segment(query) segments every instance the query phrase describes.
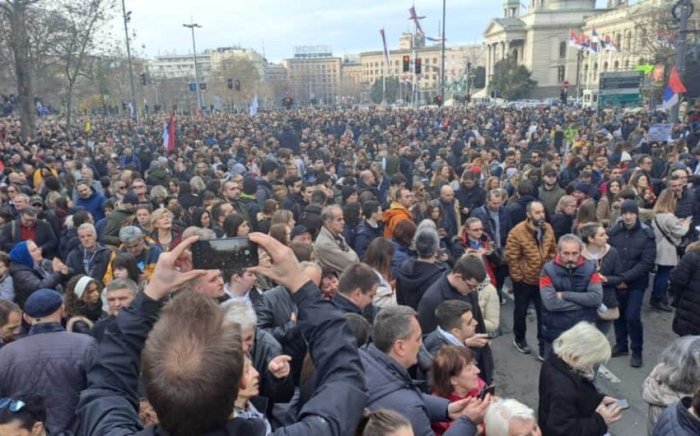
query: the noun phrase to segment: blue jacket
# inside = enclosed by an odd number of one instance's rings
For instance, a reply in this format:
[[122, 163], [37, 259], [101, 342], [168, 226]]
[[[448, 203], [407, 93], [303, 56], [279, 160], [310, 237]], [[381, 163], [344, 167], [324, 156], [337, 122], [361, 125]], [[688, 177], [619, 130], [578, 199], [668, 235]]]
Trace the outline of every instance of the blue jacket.
[[[479, 218], [484, 226], [486, 232], [491, 239], [491, 240], [496, 241], [495, 234], [496, 236], [495, 221], [491, 217], [486, 205], [475, 209], [470, 213], [471, 217]], [[511, 220], [510, 214], [506, 212], [505, 207], [500, 207], [499, 212], [500, 246], [500, 248], [505, 248], [508, 232], [513, 228], [513, 224]]]
[[75, 209], [83, 209], [89, 212], [92, 216], [95, 223], [105, 218], [104, 209], [104, 204], [106, 201], [106, 197], [102, 194], [97, 192], [91, 187], [92, 192], [91, 196], [87, 198], [77, 198], [75, 204]]
[[[342, 315], [331, 308], [331, 304], [323, 300], [319, 289], [309, 282], [293, 295], [292, 299], [299, 307], [298, 324], [308, 341], [312, 359], [315, 363], [318, 382], [314, 397], [304, 405], [295, 424], [277, 429], [273, 434], [281, 436], [302, 435], [345, 435], [352, 434], [367, 402], [366, 388], [359, 356], [346, 321]], [[114, 326], [107, 332], [99, 346], [97, 360], [88, 373], [89, 387], [82, 392], [77, 412], [81, 421], [81, 431], [87, 435], [164, 435], [164, 430], [158, 427], [150, 427], [143, 431], [138, 414], [138, 383], [141, 351], [164, 303], [151, 300], [144, 293], [140, 293], [129, 308], [121, 311]], [[258, 426], [258, 422], [235, 417], [211, 435], [264, 435], [264, 426]]]
[[[370, 410], [389, 409], [400, 413], [411, 422], [414, 434], [418, 436], [433, 436], [434, 432], [431, 427], [431, 422], [440, 422], [449, 420], [447, 409], [449, 403], [447, 399], [425, 394], [413, 383], [406, 369], [372, 344], [360, 350], [360, 355], [365, 372], [369, 393], [369, 401], [367, 406]], [[453, 424], [445, 435], [476, 435], [476, 426], [464, 417]]]
[[394, 255], [391, 262], [392, 274], [393, 277], [397, 277], [400, 265], [407, 260], [415, 257], [409, 248], [392, 239], [392, 244], [394, 245], [395, 249]]
[[617, 250], [620, 256], [622, 263], [622, 282], [626, 283], [629, 289], [647, 289], [649, 278], [649, 274], [655, 266], [656, 256], [656, 249], [655, 234], [653, 229], [645, 224], [642, 224], [638, 219], [636, 224], [631, 229], [627, 229], [622, 221], [619, 222], [609, 230], [609, 244]]
[[692, 415], [688, 410], [691, 405], [691, 397], [685, 397], [680, 401], [669, 406], [662, 413], [658, 420], [652, 436], [692, 436], [700, 434], [700, 420]]
[[383, 235], [383, 230], [381, 224], [374, 228], [368, 224], [366, 220], [364, 220], [356, 226], [355, 231], [353, 249], [361, 260], [363, 259], [367, 249], [373, 240]]

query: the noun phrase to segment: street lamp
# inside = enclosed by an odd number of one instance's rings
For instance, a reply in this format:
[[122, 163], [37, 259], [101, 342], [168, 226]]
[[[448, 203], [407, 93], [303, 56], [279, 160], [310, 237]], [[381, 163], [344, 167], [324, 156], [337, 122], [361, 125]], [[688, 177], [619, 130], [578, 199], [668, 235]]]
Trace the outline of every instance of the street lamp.
[[195, 88], [197, 95], [197, 99], [198, 107], [201, 111], [204, 106], [204, 103], [202, 99], [200, 84], [199, 72], [197, 62], [196, 48], [195, 37], [195, 28], [201, 28], [202, 26], [196, 23], [192, 23], [190, 24], [183, 24], [183, 27], [187, 27], [191, 30], [193, 49], [193, 55], [195, 74]]
[[[135, 118], [137, 121], [136, 101], [136, 97], [133, 76], [133, 69], [131, 56], [130, 49], [130, 44], [128, 30], [128, 22], [130, 19], [131, 11], [127, 12], [125, 6], [125, 0], [121, 0], [123, 16], [125, 34], [127, 55], [128, 62], [129, 76], [129, 80], [131, 95], [131, 106]], [[131, 116], [128, 117], [130, 123]]]

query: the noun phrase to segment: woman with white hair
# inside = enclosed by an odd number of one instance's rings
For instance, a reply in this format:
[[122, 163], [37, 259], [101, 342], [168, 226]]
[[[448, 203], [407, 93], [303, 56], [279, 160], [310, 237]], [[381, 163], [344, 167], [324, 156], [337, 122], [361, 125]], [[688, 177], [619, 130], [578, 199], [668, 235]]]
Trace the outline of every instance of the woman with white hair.
[[649, 404], [647, 428], [650, 436], [653, 432], [657, 421], [662, 412], [670, 405], [679, 401], [684, 397], [691, 397], [700, 386], [700, 336], [686, 336], [677, 339], [662, 352], [659, 362], [644, 382], [642, 398]]
[[599, 393], [593, 383], [596, 368], [611, 358], [611, 348], [605, 336], [593, 324], [581, 322], [560, 335], [553, 343], [553, 353], [545, 361], [541, 368], [539, 384], [539, 414], [538, 421], [544, 434], [548, 436], [601, 436], [607, 434], [609, 425], [620, 419], [622, 410], [614, 404], [617, 400]]
[[512, 435], [527, 436], [542, 436], [542, 432], [537, 422], [534, 411], [525, 405], [514, 399], [503, 399], [497, 398], [491, 402], [486, 412], [484, 420], [485, 434], [489, 436], [508, 436]]

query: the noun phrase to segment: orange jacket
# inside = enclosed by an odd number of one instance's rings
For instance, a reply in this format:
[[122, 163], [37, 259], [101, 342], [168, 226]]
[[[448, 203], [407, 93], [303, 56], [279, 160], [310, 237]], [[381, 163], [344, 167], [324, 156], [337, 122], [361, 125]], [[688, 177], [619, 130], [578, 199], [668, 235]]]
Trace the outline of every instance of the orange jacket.
[[385, 225], [384, 230], [384, 237], [388, 239], [392, 239], [394, 229], [398, 223], [404, 220], [409, 220], [414, 221], [411, 212], [399, 203], [394, 202], [388, 210], [384, 211], [382, 218]]

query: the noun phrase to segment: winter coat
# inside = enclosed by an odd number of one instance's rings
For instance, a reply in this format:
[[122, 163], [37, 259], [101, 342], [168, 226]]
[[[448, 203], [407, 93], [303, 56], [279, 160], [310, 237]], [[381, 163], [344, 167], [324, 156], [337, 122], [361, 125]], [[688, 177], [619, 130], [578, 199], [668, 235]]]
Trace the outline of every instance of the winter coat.
[[408, 259], [415, 258], [415, 254], [411, 251], [410, 247], [405, 246], [397, 241], [392, 239], [391, 241], [394, 246], [395, 250], [391, 262], [392, 276], [396, 277], [399, 273], [399, 269], [400, 265], [408, 260]]
[[404, 220], [414, 221], [411, 212], [399, 203], [395, 202], [391, 204], [389, 209], [384, 211], [382, 218], [384, 225], [384, 237], [390, 239], [393, 237], [393, 233], [395, 228], [398, 223]]
[[486, 191], [481, 186], [475, 185], [472, 189], [468, 189], [461, 185], [460, 185], [459, 189], [455, 191], [455, 196], [458, 201], [460, 206], [461, 222], [464, 223], [469, 216], [467, 215], [461, 214], [463, 208], [468, 208], [470, 213], [477, 208], [485, 205], [486, 201]]
[[540, 272], [544, 265], [555, 257], [556, 251], [556, 240], [553, 228], [547, 223], [544, 224], [541, 240], [537, 240], [537, 231], [530, 228], [527, 222], [521, 222], [510, 231], [505, 248], [505, 255], [507, 260], [510, 276], [513, 282], [523, 282], [530, 285], [537, 286], [539, 283]]
[[99, 241], [107, 245], [118, 246], [122, 243], [119, 238], [119, 232], [122, 226], [129, 225], [133, 221], [135, 214], [126, 210], [118, 208], [114, 210], [110, 216], [106, 218], [106, 221], [103, 234], [99, 235]]
[[692, 415], [689, 410], [692, 401], [692, 397], [685, 397], [678, 402], [670, 406], [663, 412], [659, 418], [655, 429], [652, 436], [695, 436], [700, 434], [700, 419]]
[[496, 241], [496, 235], [495, 222], [492, 218], [486, 206], [482, 206], [471, 212], [471, 217], [479, 218], [484, 226], [485, 231], [493, 242], [500, 242], [496, 245], [502, 248], [506, 246], [507, 237], [513, 226], [510, 216], [503, 207], [500, 208], [498, 213], [499, 219], [499, 227], [500, 241]]
[[556, 355], [552, 354], [545, 361], [540, 369], [538, 420], [543, 435], [552, 436], [604, 436], [607, 432], [607, 426], [603, 417], [594, 411], [602, 401], [604, 395], [598, 392], [594, 384], [589, 380], [576, 372]]
[[[401, 411], [402, 415], [411, 422], [413, 433], [417, 436], [434, 436], [431, 426], [432, 422], [448, 421], [447, 408], [450, 401], [436, 396], [425, 394], [414, 384], [405, 368], [372, 344], [360, 350], [360, 355], [364, 369], [367, 382], [369, 398], [367, 406], [372, 411], [387, 409]], [[476, 435], [476, 427], [469, 421], [461, 419], [446, 434]], [[451, 433], [456, 427], [460, 428]]]
[[700, 250], [688, 250], [681, 260], [676, 268], [671, 272], [670, 279], [671, 289], [674, 289], [677, 294], [678, 303], [676, 306], [676, 311], [673, 319], [672, 328], [675, 333], [681, 336], [690, 335], [700, 335], [700, 303]]
[[573, 215], [568, 215], [561, 213], [552, 216], [550, 221], [555, 233], [556, 241], [563, 235], [572, 233], [574, 218], [576, 217]]
[[554, 188], [550, 190], [546, 189], [544, 185], [539, 188], [538, 195], [544, 206], [548, 216], [553, 217], [555, 214], [556, 207], [558, 203], [562, 196], [566, 195], [566, 191], [558, 184], [555, 184]]
[[0, 300], [4, 300], [15, 301], [15, 295], [14, 284], [13, 280], [8, 271], [3, 277], [0, 277]]
[[278, 356], [283, 354], [283, 349], [279, 342], [269, 333], [261, 329], [256, 329], [253, 346], [251, 353], [253, 365], [260, 375], [259, 388], [259, 395], [266, 397], [272, 403], [286, 403], [290, 401], [293, 395], [294, 391], [293, 377], [289, 376], [282, 379], [275, 378], [267, 368], [271, 360]]
[[70, 275], [79, 274], [85, 274], [97, 280], [102, 280], [109, 266], [110, 260], [113, 252], [103, 245], [98, 243], [92, 255], [87, 259], [85, 259], [85, 250], [81, 244], [72, 250], [68, 255], [65, 262], [69, 269]]
[[353, 249], [358, 255], [359, 259], [363, 259], [368, 247], [374, 239], [381, 237], [383, 233], [381, 224], [378, 223], [377, 227], [373, 227], [365, 220], [357, 225], [355, 229]]
[[63, 227], [59, 234], [59, 245], [58, 249], [60, 258], [65, 260], [70, 252], [81, 244], [75, 227]]
[[335, 237], [332, 234], [326, 227], [322, 227], [314, 244], [314, 252], [317, 260], [321, 267], [327, 267], [332, 269], [340, 276], [347, 266], [360, 261], [354, 250], [346, 243], [342, 235]]
[[257, 185], [256, 196], [258, 204], [261, 209], [264, 207], [264, 204], [267, 199], [275, 199], [274, 194], [271, 183], [265, 179], [259, 178], [257, 181]]
[[482, 283], [477, 290], [478, 294], [479, 306], [484, 318], [485, 329], [488, 334], [494, 332], [499, 328], [500, 322], [500, 302], [495, 285], [491, 284], [490, 281], [487, 283]]
[[666, 372], [668, 369], [664, 367], [665, 363], [658, 363], [643, 383], [642, 399], [649, 405], [647, 423], [647, 431], [648, 435], [652, 434], [659, 418], [666, 408], [679, 401], [684, 397], [693, 395], [693, 392], [680, 392], [675, 390], [663, 382], [659, 374]]
[[[544, 267], [540, 279], [540, 293], [543, 305], [542, 318], [542, 335], [545, 340], [551, 343], [562, 333], [583, 320], [595, 324], [597, 307], [601, 305], [603, 294], [602, 285], [600, 277], [596, 270], [598, 266], [580, 257], [576, 267], [572, 270], [566, 269], [558, 256], [553, 261], [548, 262]], [[556, 293], [560, 293], [561, 298], [557, 298]]]
[[[312, 358], [315, 364], [318, 377], [316, 395], [304, 406], [296, 423], [276, 430], [271, 434], [282, 436], [321, 435], [338, 436], [352, 434], [368, 399], [360, 360], [345, 319], [335, 311], [329, 309], [329, 303], [322, 301], [318, 288], [309, 282], [292, 296], [294, 303], [298, 304], [300, 331], [309, 341]], [[152, 301], [140, 292], [129, 309], [120, 312], [116, 324], [100, 345], [96, 360], [101, 364], [92, 366], [89, 373], [90, 385], [82, 394], [77, 412], [80, 418], [82, 434], [97, 435], [166, 435], [162, 428], [156, 427], [142, 428], [137, 410], [140, 357], [146, 339], [164, 303]], [[265, 427], [260, 421], [234, 418], [225, 423], [223, 427], [201, 436], [265, 435]]]
[[46, 406], [46, 418], [45, 425], [49, 433], [53, 434], [62, 431], [74, 431], [77, 425], [75, 411], [81, 391], [87, 387], [87, 370], [91, 365], [97, 348], [95, 340], [89, 335], [69, 333], [63, 330], [60, 324], [47, 323], [33, 325], [26, 337], [0, 348], [0, 390], [4, 396], [13, 397], [25, 393], [30, 385], [33, 391], [42, 397]]
[[322, 207], [316, 204], [310, 204], [305, 207], [301, 218], [298, 224], [302, 224], [308, 228], [312, 233], [314, 237], [318, 234], [320, 230], [322, 225], [321, 218]]
[[[58, 239], [51, 226], [48, 222], [39, 219], [36, 221], [34, 242], [42, 249], [42, 253], [45, 258], [51, 259], [57, 254], [58, 246]], [[9, 252], [15, 244], [24, 240], [21, 236], [21, 226], [19, 218], [4, 226], [0, 235], [0, 244], [2, 251]]]
[[623, 282], [627, 284], [628, 289], [647, 289], [649, 278], [649, 274], [654, 267], [656, 256], [656, 245], [654, 231], [651, 227], [641, 223], [638, 219], [636, 224], [630, 229], [626, 228], [623, 222], [619, 222], [609, 230], [609, 244], [617, 250], [622, 261], [623, 278]]
[[11, 261], [9, 272], [13, 280], [15, 292], [15, 304], [16, 302], [22, 309], [26, 300], [33, 291], [44, 288], [55, 289], [62, 279], [60, 274], [52, 271], [51, 266], [51, 262], [45, 261], [44, 265], [31, 267], [17, 263]]
[[[449, 282], [447, 277], [449, 273], [446, 273], [430, 286], [421, 299], [417, 307], [418, 318], [423, 334], [429, 333], [435, 330], [438, 326], [435, 312], [439, 304], [447, 300], [458, 300], [466, 302], [471, 305], [473, 318], [477, 321], [476, 333], [486, 333], [486, 329], [484, 319], [478, 301], [478, 296], [476, 292], [471, 292], [466, 295], [459, 293]], [[493, 380], [494, 364], [490, 346], [487, 345], [481, 348], [481, 352], [477, 360], [478, 365], [481, 370], [481, 376], [489, 385]]]
[[397, 303], [401, 305], [406, 305], [416, 309], [421, 298], [427, 289], [442, 275], [448, 270], [447, 266], [442, 263], [434, 263], [424, 262], [412, 257], [402, 262], [395, 277], [396, 281], [396, 289]]
[[504, 207], [506, 211], [510, 216], [511, 222], [515, 225], [519, 224], [527, 218], [526, 213], [526, 209], [528, 204], [533, 201], [537, 201], [537, 198], [531, 195], [527, 195], [518, 198], [515, 202], [510, 202]]
[[92, 215], [94, 222], [97, 222], [104, 218], [105, 218], [104, 207], [104, 203], [107, 201], [104, 195], [95, 191], [94, 188], [91, 188], [91, 194], [89, 198], [84, 198], [78, 197], [75, 202], [75, 209], [84, 209]]
[[683, 223], [673, 213], [657, 213], [651, 223], [651, 225], [654, 230], [656, 245], [656, 264], [664, 266], [676, 266], [678, 263], [678, 257], [676, 247], [681, 243], [681, 239], [688, 233], [690, 227], [691, 221], [689, 220]]
[[307, 345], [301, 334], [299, 323], [290, 320], [292, 313], [297, 313], [298, 309], [294, 303], [288, 290], [280, 285], [263, 293], [260, 299], [254, 306], [257, 316], [257, 328], [270, 333], [282, 346], [284, 353], [292, 357], [291, 367], [294, 380], [297, 381], [302, 367], [303, 360], [307, 350]]
[[616, 288], [622, 281], [622, 262], [616, 249], [607, 244], [605, 249], [598, 259], [594, 259], [586, 247], [582, 252], [582, 256], [590, 261], [595, 262], [599, 274], [605, 277], [607, 281], [603, 282], [603, 304], [609, 308], [614, 308], [620, 306], [617, 299]]

